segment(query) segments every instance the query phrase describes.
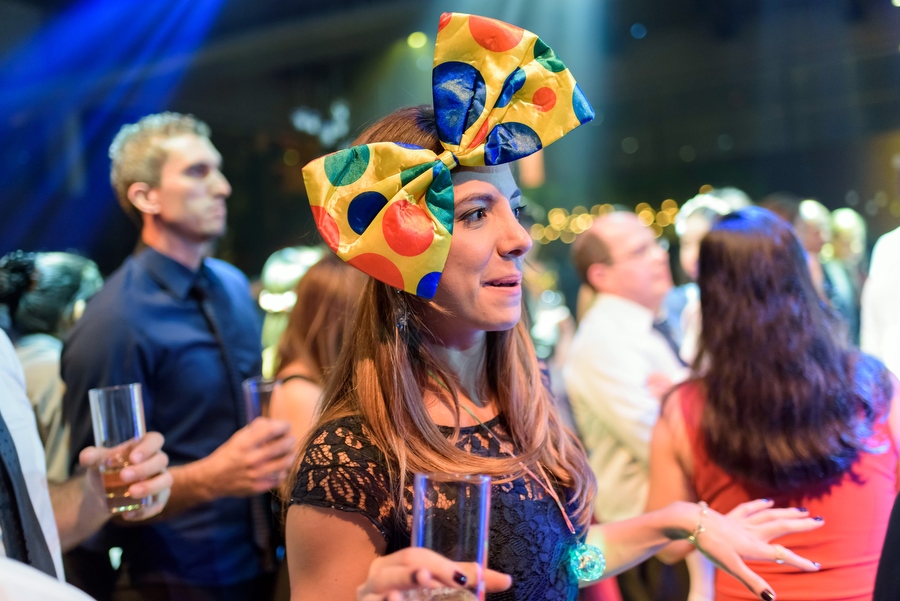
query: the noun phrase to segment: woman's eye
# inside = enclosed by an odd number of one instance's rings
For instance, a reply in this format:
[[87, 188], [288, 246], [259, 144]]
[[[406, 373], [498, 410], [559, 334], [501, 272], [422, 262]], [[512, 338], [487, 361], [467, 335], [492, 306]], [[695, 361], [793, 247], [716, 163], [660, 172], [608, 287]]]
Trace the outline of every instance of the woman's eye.
[[486, 212], [486, 208], [479, 208], [475, 209], [464, 215], [463, 220], [467, 222], [476, 222], [485, 218]]
[[529, 217], [529, 214], [524, 204], [513, 209], [516, 219], [520, 221]]

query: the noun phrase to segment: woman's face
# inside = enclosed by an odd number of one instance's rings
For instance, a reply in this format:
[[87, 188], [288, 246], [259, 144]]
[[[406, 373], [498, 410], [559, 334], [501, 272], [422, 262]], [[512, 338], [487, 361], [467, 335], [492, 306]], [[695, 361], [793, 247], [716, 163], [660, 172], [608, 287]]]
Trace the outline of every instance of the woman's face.
[[499, 331], [513, 328], [520, 319], [522, 295], [522, 264], [524, 256], [532, 244], [529, 234], [519, 222], [519, 214], [522, 208], [521, 195], [508, 165], [492, 167], [456, 169], [453, 173], [455, 204], [454, 227], [450, 250], [434, 300], [437, 305], [448, 311], [450, 315], [433, 314], [430, 325], [433, 332], [445, 346], [469, 347], [484, 331]]

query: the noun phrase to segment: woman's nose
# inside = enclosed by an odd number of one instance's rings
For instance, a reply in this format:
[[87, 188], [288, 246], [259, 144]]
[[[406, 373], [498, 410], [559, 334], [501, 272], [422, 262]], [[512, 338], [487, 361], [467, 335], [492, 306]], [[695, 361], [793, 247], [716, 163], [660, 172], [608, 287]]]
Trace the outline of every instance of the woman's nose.
[[501, 247], [501, 254], [505, 256], [520, 257], [527, 253], [531, 249], [533, 243], [530, 234], [514, 216], [510, 216], [511, 221], [506, 230], [506, 234]]

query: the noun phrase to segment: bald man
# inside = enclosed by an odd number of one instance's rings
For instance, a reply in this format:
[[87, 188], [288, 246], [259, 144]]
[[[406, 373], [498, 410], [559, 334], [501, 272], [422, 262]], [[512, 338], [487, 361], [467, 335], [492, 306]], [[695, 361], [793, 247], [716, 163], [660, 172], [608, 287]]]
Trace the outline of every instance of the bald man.
[[[572, 260], [584, 286], [593, 292], [593, 298], [585, 309], [563, 370], [563, 376], [576, 421], [598, 484], [598, 494], [594, 505], [595, 517], [602, 522], [614, 522], [642, 514], [646, 503], [649, 483], [649, 457], [651, 433], [660, 411], [660, 399], [672, 385], [684, 379], [687, 371], [658, 317], [664, 298], [673, 285], [667, 252], [659, 246], [651, 231], [633, 213], [615, 212], [596, 219], [591, 227], [577, 238], [572, 247]], [[688, 593], [687, 575], [683, 565], [674, 569], [653, 560], [620, 575], [619, 582], [624, 601], [684, 600]]]

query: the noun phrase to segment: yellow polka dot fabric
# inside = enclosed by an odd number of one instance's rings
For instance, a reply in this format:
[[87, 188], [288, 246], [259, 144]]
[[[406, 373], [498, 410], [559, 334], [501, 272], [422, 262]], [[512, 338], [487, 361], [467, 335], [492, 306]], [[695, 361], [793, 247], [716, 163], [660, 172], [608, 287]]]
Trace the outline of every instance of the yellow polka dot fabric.
[[304, 179], [317, 228], [328, 246], [346, 262], [386, 284], [424, 298], [433, 298], [449, 251], [453, 225], [453, 189], [449, 171], [456, 166], [489, 166], [512, 162], [539, 150], [594, 117], [593, 110], [565, 65], [543, 41], [531, 32], [494, 19], [457, 13], [445, 13], [440, 17], [432, 76], [433, 100], [439, 137], [445, 151], [438, 155], [428, 149], [388, 142], [352, 147], [317, 159], [303, 168]]

